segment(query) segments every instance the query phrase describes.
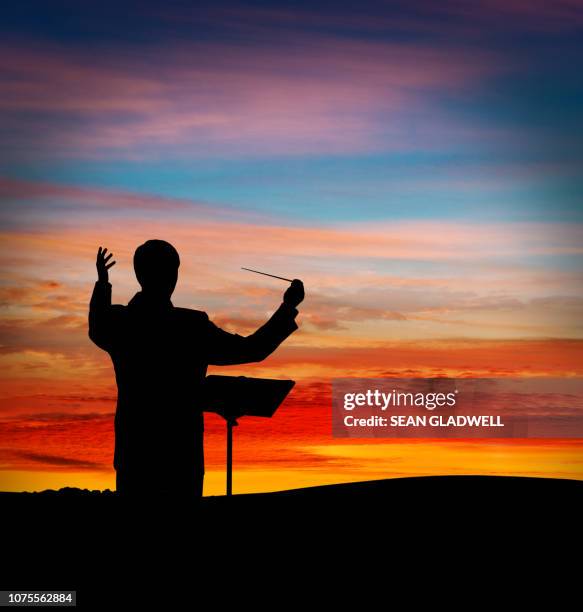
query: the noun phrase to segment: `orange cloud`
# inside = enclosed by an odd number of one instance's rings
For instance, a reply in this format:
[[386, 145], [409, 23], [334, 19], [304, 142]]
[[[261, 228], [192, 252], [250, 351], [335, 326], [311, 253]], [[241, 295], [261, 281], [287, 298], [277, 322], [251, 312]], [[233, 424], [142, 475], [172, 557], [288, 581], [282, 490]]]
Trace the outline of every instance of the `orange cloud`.
[[[330, 378], [345, 376], [583, 376], [583, 341], [577, 338], [582, 302], [576, 271], [541, 269], [539, 255], [580, 252], [582, 229], [577, 224], [497, 223], [412, 222], [336, 224], [331, 226], [288, 226], [266, 218], [225, 220], [219, 209], [190, 214], [188, 202], [181, 202], [172, 220], [136, 220], [133, 210], [141, 204], [131, 195], [39, 184], [4, 183], [6, 198], [38, 203], [51, 197], [101, 202], [110, 210], [120, 196], [116, 224], [84, 213], [76, 223], [4, 231], [1, 264], [6, 273], [0, 290], [2, 379], [0, 434], [6, 443], [1, 458], [5, 482], [15, 482], [9, 474], [46, 472], [46, 478], [58, 483], [58, 472], [96, 474], [111, 481], [112, 415], [115, 404], [115, 383], [109, 357], [91, 345], [87, 337], [86, 314], [94, 277], [95, 248], [99, 243], [112, 249], [119, 264], [111, 272], [115, 301], [124, 303], [138, 289], [130, 263], [136, 245], [151, 237], [169, 238], [178, 248], [182, 258], [180, 281], [174, 303], [206, 310], [215, 322], [241, 334], [253, 331], [278, 305], [286, 285], [239, 271], [241, 264], [305, 280], [308, 293], [300, 313], [300, 331], [265, 363], [210, 370], [214, 372], [288, 378], [292, 372], [297, 385], [278, 418], [268, 422], [247, 421], [236, 451], [242, 470], [266, 470], [270, 482], [305, 483], [297, 466], [310, 467], [316, 480], [336, 482], [366, 475], [432, 473], [413, 456], [393, 470], [389, 464], [395, 449], [378, 449], [382, 471], [347, 450], [341, 457], [330, 439]], [[207, 450], [209, 473], [219, 473], [224, 459], [223, 423], [210, 415], [207, 420]], [[518, 456], [507, 462], [509, 472], [575, 473], [577, 469], [560, 471], [556, 462], [546, 463], [543, 446], [533, 450], [526, 463]], [[465, 451], [450, 455], [446, 449], [438, 451], [442, 468], [467, 459]], [[476, 444], [475, 469], [487, 470], [487, 449]], [[408, 264], [413, 263], [417, 272], [410, 275]], [[443, 263], [436, 273], [431, 266]]]

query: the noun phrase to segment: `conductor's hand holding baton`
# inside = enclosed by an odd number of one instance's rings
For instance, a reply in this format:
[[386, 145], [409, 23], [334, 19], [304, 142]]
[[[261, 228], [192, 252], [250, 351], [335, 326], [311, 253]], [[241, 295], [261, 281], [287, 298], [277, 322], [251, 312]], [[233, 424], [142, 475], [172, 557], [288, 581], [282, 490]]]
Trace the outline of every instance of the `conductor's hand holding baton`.
[[283, 298], [283, 302], [288, 305], [294, 308], [298, 306], [303, 300], [305, 295], [304, 291], [304, 287], [302, 281], [298, 279], [293, 279], [289, 288], [285, 292]]

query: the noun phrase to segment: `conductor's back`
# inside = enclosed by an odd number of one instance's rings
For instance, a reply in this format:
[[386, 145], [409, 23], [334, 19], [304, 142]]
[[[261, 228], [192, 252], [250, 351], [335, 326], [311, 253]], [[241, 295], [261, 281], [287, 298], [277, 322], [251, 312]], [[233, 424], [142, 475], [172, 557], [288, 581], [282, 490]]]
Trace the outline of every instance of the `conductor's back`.
[[133, 266], [142, 289], [126, 305], [112, 305], [108, 270], [114, 263], [106, 249], [99, 248], [97, 258], [98, 277], [90, 303], [89, 336], [94, 343], [110, 355], [114, 366], [118, 392], [115, 420], [115, 462], [117, 493], [130, 497], [157, 495], [194, 498], [202, 496], [204, 472], [202, 388], [208, 365], [229, 365], [261, 361], [269, 355], [298, 327], [295, 318], [298, 313], [296, 306], [302, 301], [304, 294], [302, 282], [295, 279], [285, 293], [283, 302], [267, 322], [251, 335], [246, 337], [224, 331], [211, 322], [204, 311], [175, 307], [170, 299], [176, 285], [180, 260], [173, 246], [162, 240], [150, 240], [136, 249]]

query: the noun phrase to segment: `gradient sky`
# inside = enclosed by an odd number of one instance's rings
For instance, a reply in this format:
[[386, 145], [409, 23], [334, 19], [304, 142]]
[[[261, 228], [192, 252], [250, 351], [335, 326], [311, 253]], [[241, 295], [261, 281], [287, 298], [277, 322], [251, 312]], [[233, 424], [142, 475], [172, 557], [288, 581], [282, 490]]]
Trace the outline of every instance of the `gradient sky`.
[[[108, 246], [118, 263], [111, 273], [115, 301], [125, 303], [138, 288], [130, 263], [135, 246], [150, 238], [163, 238], [177, 246], [183, 262], [174, 304], [206, 310], [213, 321], [231, 331], [249, 334], [275, 310], [285, 285], [238, 270], [242, 265], [304, 280], [308, 292], [299, 317], [301, 329], [264, 364], [211, 371], [294, 378], [299, 384], [272, 422], [248, 420], [236, 434], [236, 491], [251, 491], [392, 476], [441, 473], [499, 473], [583, 478], [583, 446], [578, 441], [353, 443], [331, 439], [330, 380], [337, 376], [580, 376], [583, 372], [583, 71], [583, 1], [510, 0], [373, 2], [105, 2], [22, 2], [4, 8], [0, 30], [0, 147], [1, 307], [0, 490], [66, 486], [112, 487], [114, 380], [108, 356], [87, 340], [86, 318], [97, 246]], [[223, 435], [219, 419], [207, 418], [207, 494], [222, 491]]]

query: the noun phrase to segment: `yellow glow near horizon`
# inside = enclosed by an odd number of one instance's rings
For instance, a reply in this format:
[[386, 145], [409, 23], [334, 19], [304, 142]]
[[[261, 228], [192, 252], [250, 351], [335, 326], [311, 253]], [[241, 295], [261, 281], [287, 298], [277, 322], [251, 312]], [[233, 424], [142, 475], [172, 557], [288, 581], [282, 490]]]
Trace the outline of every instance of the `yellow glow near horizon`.
[[[580, 441], [549, 441], [518, 441], [478, 443], [459, 441], [446, 443], [427, 441], [384, 444], [361, 444], [318, 446], [305, 449], [328, 460], [328, 466], [285, 469], [234, 468], [234, 493], [271, 492], [305, 487], [380, 479], [417, 476], [474, 474], [560, 478], [583, 480], [583, 464]], [[5, 470], [0, 474], [0, 491], [35, 491], [73, 487], [102, 490], [115, 488], [115, 475], [113, 471], [17, 471]], [[205, 476], [204, 495], [223, 495], [225, 491], [225, 469], [209, 469]], [[151, 486], [154, 493], [155, 482]]]

